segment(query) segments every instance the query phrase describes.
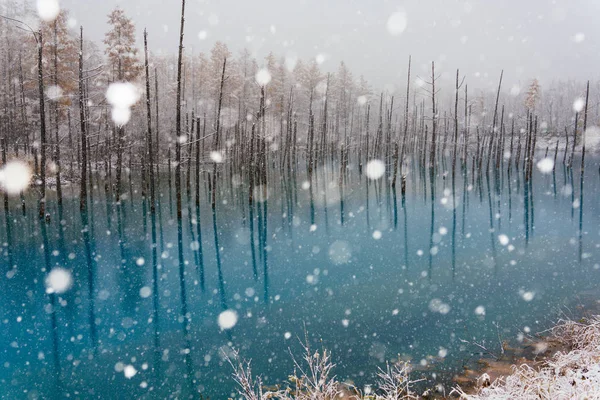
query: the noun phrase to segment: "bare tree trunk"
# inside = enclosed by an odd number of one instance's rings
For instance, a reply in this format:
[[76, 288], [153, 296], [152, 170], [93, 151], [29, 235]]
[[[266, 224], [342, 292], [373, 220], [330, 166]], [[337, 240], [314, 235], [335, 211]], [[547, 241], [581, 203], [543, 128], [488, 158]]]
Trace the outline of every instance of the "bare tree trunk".
[[25, 146], [25, 150], [26, 154], [30, 154], [30, 141], [26, 108], [24, 84], [24, 78], [22, 64], [22, 56], [20, 51], [19, 56], [19, 82], [21, 95], [20, 98], [21, 118], [22, 128], [24, 129], [26, 142]]
[[117, 127], [117, 139], [116, 137], [117, 145], [117, 156], [116, 177], [115, 200], [119, 204], [121, 196], [122, 178], [123, 148], [123, 135], [124, 137], [123, 127]]
[[83, 76], [83, 26], [80, 29], [80, 41], [79, 64], [79, 100], [80, 118], [81, 140], [81, 160], [80, 195], [80, 210], [85, 211], [87, 207], [87, 137], [85, 117], [84, 91], [83, 87], [84, 83]]
[[497, 115], [499, 98], [501, 87], [503, 76], [503, 69], [501, 73], [497, 93], [494, 112], [492, 128], [488, 149], [488, 157], [486, 167], [486, 171], [489, 170], [490, 163], [492, 154], [493, 139], [496, 133], [495, 131], [496, 129]]
[[584, 117], [582, 137], [582, 152], [580, 172], [580, 182], [579, 215], [579, 220], [578, 239], [579, 244], [578, 249], [578, 254], [579, 262], [581, 263], [583, 259], [583, 221], [584, 179], [585, 162], [586, 142], [587, 117], [588, 115], [589, 87], [589, 82], [588, 80], [586, 90], [586, 95]]
[[41, 154], [40, 177], [41, 183], [39, 205], [39, 217], [44, 219], [46, 212], [45, 213], [46, 189], [46, 145], [47, 147], [46, 134], [45, 107], [44, 94], [43, 69], [43, 45], [42, 30], [41, 27], [38, 31], [38, 82], [39, 96], [40, 118], [40, 137], [41, 143], [40, 148]]
[[[175, 177], [177, 217], [178, 221], [181, 221], [182, 215], [181, 190], [181, 146], [180, 142], [181, 132], [181, 88], [183, 56], [184, 20], [185, 4], [185, 0], [182, 0], [182, 8], [181, 19], [180, 36], [178, 56], [177, 75], [176, 110], [176, 160]], [[180, 243], [182, 239], [180, 236]]]
[[432, 89], [432, 135], [431, 140], [432, 140], [430, 156], [430, 166], [432, 173], [435, 166], [436, 142], [437, 115], [436, 105], [435, 100], [435, 75], [434, 62], [432, 62], [432, 83], [431, 81]]
[[402, 147], [401, 151], [400, 158], [403, 162], [406, 149], [406, 141], [408, 133], [408, 125], [409, 103], [410, 84], [411, 64], [411, 56], [409, 56], [408, 71], [407, 79], [406, 102], [405, 112], [404, 125], [404, 130], [402, 142]]
[[578, 122], [579, 114], [580, 113], [576, 112], [575, 117], [574, 129], [573, 136], [573, 142], [571, 154], [568, 164], [568, 167], [571, 168], [572, 166], [577, 139], [577, 134]]
[[[55, 134], [55, 152], [56, 174], [56, 181], [57, 201], [59, 206], [62, 206], [62, 196], [61, 173], [60, 150], [59, 125], [59, 116], [58, 99], [54, 99], [54, 112]], [[58, 87], [58, 57], [57, 50], [58, 46], [57, 27], [57, 23], [55, 19], [54, 24], [54, 83], [55, 87]]]
[[220, 144], [220, 126], [221, 128], [220, 119], [222, 106], [223, 92], [225, 78], [225, 74], [227, 59], [225, 58], [223, 62], [222, 73], [221, 77], [219, 94], [218, 105], [216, 120], [216, 128], [215, 135], [213, 143], [213, 150], [218, 152], [218, 147]]
[[158, 79], [157, 68], [155, 68], [155, 103], [156, 109], [155, 111], [156, 115], [155, 120], [156, 118], [156, 133], [155, 153], [154, 155], [156, 164], [157, 172], [157, 182], [159, 189], [160, 187], [159, 152], [160, 145], [159, 138], [159, 133], [160, 129], [159, 122], [159, 100]]
[[309, 181], [312, 177], [313, 163], [313, 154], [314, 132], [314, 116], [312, 110], [312, 105], [313, 93], [311, 89], [309, 104], [309, 111], [308, 144], [308, 167]]
[[453, 181], [454, 183], [454, 178], [456, 162], [457, 153], [458, 131], [458, 110], [459, 92], [458, 94], [459, 86], [459, 70], [457, 69], [456, 77], [455, 96], [454, 119], [454, 126], [453, 149], [453, 154], [452, 167]]
[[148, 56], [147, 36], [147, 32], [145, 28], [144, 33], [145, 77], [146, 89], [147, 127], [147, 158], [149, 162], [150, 197], [150, 211], [153, 216], [155, 213], [155, 193], [154, 170], [154, 164], [152, 134], [151, 102]]

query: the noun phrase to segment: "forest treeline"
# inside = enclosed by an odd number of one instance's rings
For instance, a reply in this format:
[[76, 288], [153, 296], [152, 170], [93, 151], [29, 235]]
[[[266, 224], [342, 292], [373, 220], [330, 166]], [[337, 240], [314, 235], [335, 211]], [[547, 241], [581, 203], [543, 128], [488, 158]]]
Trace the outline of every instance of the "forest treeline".
[[[108, 14], [106, 34], [101, 44], [86, 40], [84, 27], [77, 27], [64, 8], [53, 20], [45, 21], [21, 3], [4, 1], [0, 23], [3, 44], [0, 61], [3, 72], [0, 129], [4, 160], [16, 157], [31, 163], [40, 193], [40, 217], [44, 216], [45, 189], [49, 185], [56, 189], [59, 203], [64, 183], [79, 184], [82, 209], [89, 185], [99, 177], [116, 202], [121, 200], [123, 180], [139, 170], [144, 194], [152, 190], [151, 183], [165, 170], [186, 175], [184, 183], [189, 191], [191, 177], [205, 170], [215, 179], [217, 174], [243, 175], [251, 186], [266, 184], [266, 166], [270, 164], [291, 172], [302, 166], [311, 178], [315, 167], [328, 160], [338, 162], [342, 171], [355, 164], [360, 172], [369, 160], [383, 160], [387, 177], [393, 186], [402, 174], [403, 161], [409, 156], [417, 156], [423, 168], [436, 175], [445, 171], [437, 166], [441, 158], [451, 157], [453, 169], [458, 163], [481, 173], [500, 166], [500, 161], [509, 158], [530, 177], [537, 148], [556, 161], [560, 150], [564, 164], [572, 166], [575, 153], [584, 149], [584, 131], [598, 122], [600, 101], [588, 107], [590, 83], [560, 82], [543, 91], [536, 78], [522, 86], [503, 83], [503, 71], [498, 71], [498, 90], [469, 90], [467, 79], [456, 70], [455, 80], [436, 70], [435, 62], [414, 66], [407, 54], [406, 81], [396, 92], [374, 90], [362, 76], [356, 77], [343, 61], [334, 72], [324, 72], [319, 57], [306, 61], [272, 54], [258, 59], [246, 49], [234, 55], [223, 42], [216, 42], [209, 53], [193, 53], [185, 47], [181, 30], [180, 55], [151, 53], [153, 29], [144, 30], [144, 44], [136, 43], [136, 26], [120, 7]], [[132, 84], [136, 93], [118, 92], [115, 96], [131, 96], [131, 109], [116, 109], [108, 97], [109, 86], [125, 82]]]

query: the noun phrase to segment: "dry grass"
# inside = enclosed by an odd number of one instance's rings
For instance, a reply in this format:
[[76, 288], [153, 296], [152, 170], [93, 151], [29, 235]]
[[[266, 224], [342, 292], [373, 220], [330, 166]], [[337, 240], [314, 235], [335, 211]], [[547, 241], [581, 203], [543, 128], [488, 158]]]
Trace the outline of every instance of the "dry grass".
[[412, 385], [418, 381], [410, 381], [410, 365], [405, 362], [393, 365], [388, 364], [385, 370], [380, 370], [378, 374], [379, 380], [375, 390], [364, 393], [355, 387], [338, 381], [333, 373], [334, 365], [331, 360], [331, 354], [326, 350], [313, 352], [304, 344], [304, 354], [302, 362], [298, 362], [293, 358], [296, 370], [289, 378], [289, 384], [284, 387], [273, 390], [265, 389], [261, 377], [253, 377], [250, 362], [240, 360], [238, 354], [234, 352], [233, 359], [228, 359], [234, 371], [233, 376], [238, 385], [238, 395], [245, 400], [265, 400], [270, 399], [293, 400], [331, 400], [338, 399], [391, 400], [410, 400], [419, 398], [412, 390]]
[[[560, 343], [560, 350], [546, 359], [539, 367], [525, 364], [512, 367], [512, 372], [507, 376], [493, 380], [486, 374], [482, 374], [477, 380], [477, 388], [475, 393], [469, 394], [460, 387], [454, 388], [450, 394], [450, 398], [457, 398], [473, 400], [546, 399], [600, 399], [600, 315], [577, 322], [570, 320], [561, 320], [550, 332], [550, 340]], [[377, 382], [373, 389], [363, 392], [355, 387], [338, 381], [333, 373], [334, 367], [330, 353], [325, 350], [313, 352], [305, 344], [303, 360], [299, 363], [294, 358], [295, 370], [286, 385], [269, 390], [264, 387], [261, 377], [253, 377], [250, 362], [240, 360], [236, 352], [229, 361], [234, 370], [234, 378], [238, 384], [238, 395], [244, 400], [265, 400], [270, 399], [293, 400], [326, 400], [343, 399], [370, 400], [408, 400], [424, 398], [415, 393], [414, 388], [415, 381], [410, 379], [411, 368], [409, 363], [388, 364], [385, 370], [380, 369]]]
[[533, 368], [527, 365], [513, 366], [513, 371], [511, 375], [496, 380], [488, 385], [481, 385], [475, 394], [468, 394], [459, 387], [453, 389], [453, 394], [457, 395], [464, 399], [476, 400], [483, 399], [582, 399], [600, 399], [600, 315], [579, 322], [568, 320], [561, 320], [551, 331], [552, 337], [564, 345], [565, 350], [556, 352], [539, 368]]

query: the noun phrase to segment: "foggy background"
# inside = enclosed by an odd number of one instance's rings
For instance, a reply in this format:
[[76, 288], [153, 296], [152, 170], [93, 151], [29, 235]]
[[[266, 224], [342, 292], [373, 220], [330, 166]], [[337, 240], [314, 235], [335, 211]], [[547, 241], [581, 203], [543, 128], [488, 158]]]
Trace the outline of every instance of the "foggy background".
[[[356, 77], [362, 74], [375, 88], [388, 89], [404, 85], [409, 53], [413, 58], [413, 75], [425, 78], [430, 74], [431, 61], [436, 61], [436, 70], [449, 85], [454, 80], [456, 68], [466, 75], [470, 88], [492, 88], [496, 86], [500, 72], [504, 68], [503, 90], [508, 91], [514, 83], [526, 87], [535, 76], [543, 86], [556, 80], [583, 79], [597, 79], [600, 58], [597, 19], [600, 14], [600, 2], [593, 0], [464, 1], [450, 0], [419, 1], [315, 0], [284, 1], [278, 0], [188, 0], [186, 6], [185, 46], [187, 52], [209, 52], [215, 41], [224, 41], [235, 55], [246, 46], [259, 60], [271, 51], [277, 56], [295, 55], [304, 60], [321, 55], [325, 60], [320, 67], [325, 71], [335, 71], [343, 59]], [[106, 15], [118, 4], [136, 23], [138, 49], [142, 44], [141, 38], [144, 27], [148, 27], [150, 51], [175, 54], [177, 50], [181, 3], [175, 0], [61, 0], [61, 6], [70, 10], [78, 25], [83, 24], [87, 38], [94, 40], [103, 48], [102, 39], [107, 28]], [[388, 17], [399, 11], [406, 14], [406, 29], [395, 37], [387, 29]], [[205, 39], [198, 37], [202, 31]]]

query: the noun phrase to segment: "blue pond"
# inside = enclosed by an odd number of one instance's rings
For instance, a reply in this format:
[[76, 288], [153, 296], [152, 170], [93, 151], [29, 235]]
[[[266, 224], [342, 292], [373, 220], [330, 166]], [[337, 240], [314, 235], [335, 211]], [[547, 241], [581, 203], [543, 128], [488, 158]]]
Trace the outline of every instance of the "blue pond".
[[[205, 173], [199, 182], [200, 207], [196, 207], [194, 178], [188, 194], [183, 179], [182, 216], [178, 222], [174, 186], [169, 189], [166, 173], [161, 175], [159, 200], [154, 219], [141, 193], [139, 176], [124, 183], [125, 199], [116, 206], [110, 189], [96, 176], [87, 214], [80, 213], [77, 187], [67, 187], [60, 208], [52, 191], [47, 202], [50, 221], [37, 219], [35, 188], [27, 192], [25, 215], [18, 198], [10, 198], [0, 226], [0, 287], [4, 300], [0, 304], [1, 398], [195, 398], [227, 399], [236, 389], [227, 357], [235, 349], [269, 385], [285, 381], [302, 353], [302, 342], [332, 351], [336, 375], [361, 387], [374, 382], [378, 368], [398, 358], [412, 361], [415, 375], [447, 386], [453, 374], [480, 355], [468, 342], [479, 342], [498, 352], [502, 340], [512, 343], [546, 329], [562, 314], [577, 315], [576, 305], [598, 297], [600, 270], [600, 216], [598, 163], [590, 159], [581, 191], [579, 168], [567, 169], [559, 162], [552, 173], [535, 172], [528, 183], [515, 167], [473, 178], [471, 168], [437, 172], [432, 181], [429, 172], [407, 167], [405, 190], [392, 188], [386, 179], [369, 180], [352, 165], [342, 178], [336, 164], [320, 166], [309, 183], [304, 171], [289, 175], [269, 170], [268, 185], [252, 190], [235, 174], [218, 178], [213, 209], [210, 183]], [[47, 290], [49, 271], [60, 267], [70, 271], [72, 286], [61, 294]]]

